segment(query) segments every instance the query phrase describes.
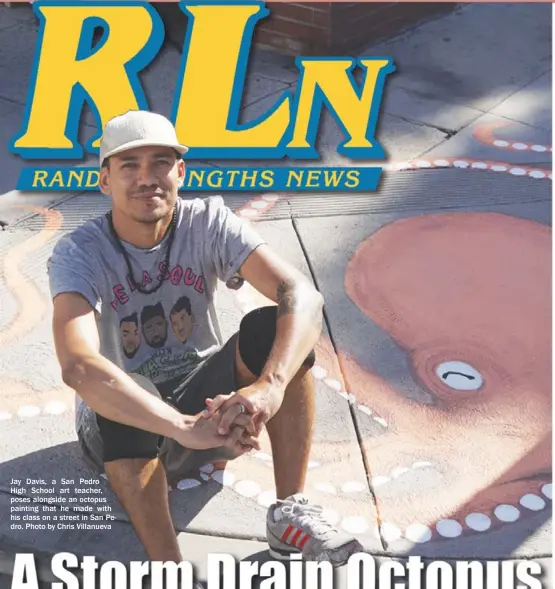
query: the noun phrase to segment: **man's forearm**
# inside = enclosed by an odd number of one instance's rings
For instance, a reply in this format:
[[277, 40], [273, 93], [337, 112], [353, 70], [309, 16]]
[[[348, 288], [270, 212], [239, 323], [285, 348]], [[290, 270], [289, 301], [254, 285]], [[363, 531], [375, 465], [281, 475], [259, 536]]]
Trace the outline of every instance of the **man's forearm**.
[[173, 439], [177, 432], [185, 430], [191, 423], [191, 417], [183, 415], [156, 396], [145, 390], [123, 371], [102, 356], [97, 356], [76, 361], [71, 370], [64, 372], [64, 382], [71, 388], [76, 391], [92, 410], [105, 418]]
[[261, 378], [279, 385], [287, 386], [317, 343], [321, 334], [322, 326], [323, 297], [305, 278], [298, 280], [283, 281], [279, 286], [277, 293], [277, 328], [275, 341], [269, 357], [262, 373]]

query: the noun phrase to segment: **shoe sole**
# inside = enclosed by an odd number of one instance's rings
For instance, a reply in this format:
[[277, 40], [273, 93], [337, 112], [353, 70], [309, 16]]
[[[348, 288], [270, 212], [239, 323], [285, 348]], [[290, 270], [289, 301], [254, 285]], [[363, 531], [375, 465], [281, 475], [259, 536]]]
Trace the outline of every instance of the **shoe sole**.
[[297, 551], [280, 551], [277, 549], [273, 549], [269, 544], [269, 548], [268, 550], [270, 555], [277, 560], [288, 561], [290, 560], [290, 556], [296, 554], [302, 554], [301, 552]]
[[[303, 554], [299, 551], [280, 551], [269, 546], [268, 551], [270, 555], [275, 559], [281, 561], [290, 561], [290, 556], [294, 554]], [[345, 559], [342, 561], [326, 561], [331, 563], [333, 568], [341, 567], [347, 564], [349, 559], [353, 555], [349, 555], [349, 558]]]

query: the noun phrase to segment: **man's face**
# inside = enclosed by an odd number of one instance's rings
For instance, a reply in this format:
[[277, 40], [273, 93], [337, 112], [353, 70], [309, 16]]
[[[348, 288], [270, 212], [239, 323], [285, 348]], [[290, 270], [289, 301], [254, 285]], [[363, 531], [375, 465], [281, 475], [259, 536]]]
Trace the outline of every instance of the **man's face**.
[[157, 316], [146, 321], [143, 325], [143, 330], [146, 341], [152, 347], [158, 348], [163, 346], [167, 337], [167, 323], [164, 317]]
[[121, 323], [121, 334], [123, 346], [125, 352], [128, 357], [132, 358], [140, 345], [140, 335], [137, 324], [131, 321]]
[[100, 181], [100, 189], [104, 194], [111, 195], [114, 207], [135, 221], [143, 223], [153, 223], [167, 216], [173, 209], [185, 172], [185, 165], [172, 148], [146, 146], [132, 149], [110, 157], [108, 167], [101, 168]]
[[190, 335], [192, 330], [192, 318], [184, 308], [180, 312], [171, 314], [171, 318], [172, 328], [176, 338], [182, 343], [186, 342]]

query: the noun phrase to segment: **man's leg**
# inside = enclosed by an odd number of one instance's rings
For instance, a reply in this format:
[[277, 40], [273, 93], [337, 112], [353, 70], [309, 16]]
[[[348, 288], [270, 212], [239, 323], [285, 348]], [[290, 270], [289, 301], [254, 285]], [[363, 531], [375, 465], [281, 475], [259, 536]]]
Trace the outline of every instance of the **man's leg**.
[[[164, 467], [158, 455], [159, 436], [122, 424], [110, 421], [89, 411], [85, 420], [79, 437], [88, 461], [100, 471], [103, 466], [110, 485], [127, 514], [150, 560], [158, 560], [178, 562], [182, 560], [169, 508], [167, 479]], [[160, 395], [155, 387], [148, 381], [136, 375], [131, 375], [142, 386], [153, 394]]]
[[[310, 505], [307, 498], [302, 495], [305, 484], [312, 438], [315, 408], [314, 384], [311, 369], [315, 361], [315, 356], [313, 351], [304, 361], [302, 366], [286, 389], [281, 407], [266, 426], [271, 443], [275, 475], [277, 504], [269, 508], [267, 518], [267, 532], [270, 552], [276, 559], [288, 559], [292, 553], [302, 552], [305, 558], [312, 560], [328, 560], [337, 565], [345, 564], [351, 554], [362, 551], [363, 547], [355, 538], [335, 528], [323, 519], [321, 507]], [[277, 325], [276, 307], [266, 307], [249, 313], [242, 321], [236, 350], [236, 372], [239, 387], [251, 385], [261, 373], [273, 346]]]
[[[283, 499], [304, 491], [313, 434], [314, 413], [315, 409], [313, 376], [310, 370], [313, 359], [309, 358], [287, 387], [281, 407], [272, 419], [267, 423], [266, 428], [271, 442], [276, 490], [277, 499]], [[239, 345], [236, 347], [236, 367], [238, 386], [244, 387], [256, 382], [257, 376], [247, 366], [242, 358]], [[243, 337], [248, 337], [248, 331], [243, 331]], [[259, 328], [263, 328], [264, 323], [262, 321]]]
[[114, 460], [106, 463], [105, 468], [108, 479], [111, 486], [128, 515], [139, 539], [143, 545], [149, 559], [154, 560], [180, 562], [182, 558], [173, 525], [169, 507], [167, 481], [164, 468], [159, 458], [146, 459], [142, 458], [131, 458]]

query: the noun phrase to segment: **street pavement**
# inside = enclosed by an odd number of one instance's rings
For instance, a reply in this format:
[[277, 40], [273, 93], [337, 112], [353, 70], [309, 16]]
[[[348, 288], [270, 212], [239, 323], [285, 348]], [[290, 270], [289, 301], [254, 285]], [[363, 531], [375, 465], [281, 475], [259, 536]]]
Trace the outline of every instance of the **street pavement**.
[[[362, 54], [392, 56], [398, 68], [386, 86], [377, 136], [390, 158], [380, 188], [374, 195], [223, 194], [231, 209], [255, 224], [266, 240], [314, 281], [326, 298], [326, 325], [316, 354], [317, 418], [306, 493], [325, 507], [330, 520], [359, 537], [367, 551], [385, 560], [421, 556], [429, 559], [538, 560], [551, 575], [551, 386], [550, 382], [551, 158], [551, 7], [547, 4], [471, 4], [365, 50]], [[36, 36], [36, 23], [29, 7], [0, 8], [0, 219], [10, 223], [0, 235], [0, 382], [0, 550], [21, 546], [43, 554], [70, 550], [128, 562], [145, 556], [121, 508], [103, 480], [100, 484], [114, 516], [112, 530], [34, 532], [10, 529], [11, 478], [54, 479], [57, 493], [62, 480], [92, 477], [81, 460], [73, 426], [73, 395], [61, 382], [53, 351], [45, 263], [58, 237], [91, 217], [109, 210], [109, 199], [95, 193], [21, 193], [13, 189], [25, 162], [8, 153], [8, 140], [18, 132], [25, 103]], [[210, 551], [232, 552], [242, 559], [265, 558], [265, 515], [274, 493], [270, 443], [263, 437], [263, 451], [226, 465], [225, 471], [210, 463], [170, 492], [172, 511], [186, 557], [201, 566]], [[284, 89], [296, 90], [296, 72], [285, 58], [255, 51], [242, 110], [243, 120], [252, 120], [272, 107]], [[152, 108], [169, 115], [179, 52], [168, 43], [142, 80]], [[242, 315], [265, 301], [247, 285], [235, 292], [220, 285], [220, 314], [226, 338], [236, 330]], [[323, 164], [347, 165], [334, 151], [344, 138], [329, 113], [322, 116], [319, 146]], [[97, 131], [89, 111], [82, 119], [82, 136], [89, 137]], [[202, 164], [219, 167], [230, 162], [210, 161]]]

